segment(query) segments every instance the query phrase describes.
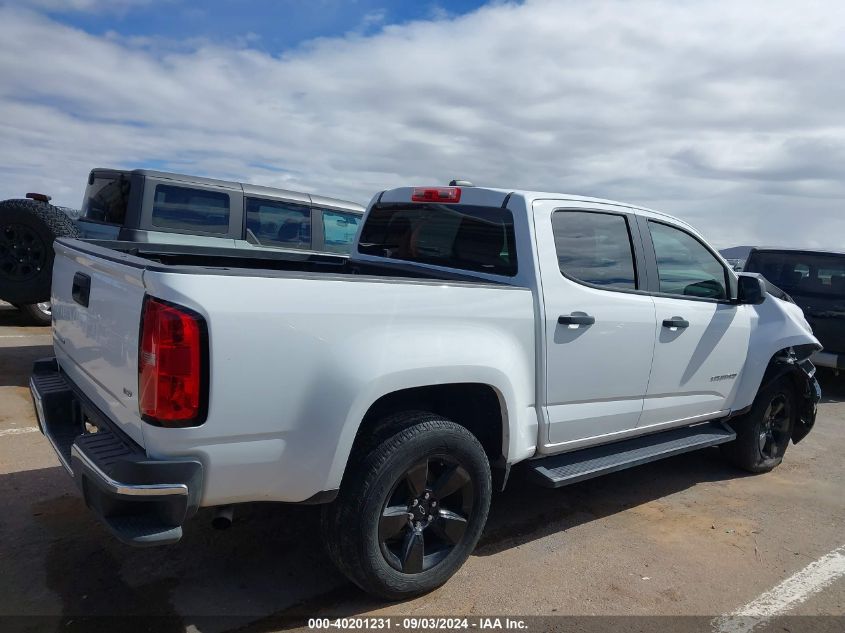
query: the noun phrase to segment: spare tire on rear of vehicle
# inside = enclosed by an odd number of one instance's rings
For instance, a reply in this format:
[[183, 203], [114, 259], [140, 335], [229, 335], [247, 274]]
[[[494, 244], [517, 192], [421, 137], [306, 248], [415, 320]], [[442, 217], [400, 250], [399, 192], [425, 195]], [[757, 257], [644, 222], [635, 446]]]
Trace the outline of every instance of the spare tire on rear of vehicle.
[[47, 203], [28, 199], [13, 199], [0, 202], [0, 299], [13, 304], [30, 304], [49, 301], [54, 256], [53, 241], [59, 237], [80, 237], [79, 230], [70, 218], [59, 209]]

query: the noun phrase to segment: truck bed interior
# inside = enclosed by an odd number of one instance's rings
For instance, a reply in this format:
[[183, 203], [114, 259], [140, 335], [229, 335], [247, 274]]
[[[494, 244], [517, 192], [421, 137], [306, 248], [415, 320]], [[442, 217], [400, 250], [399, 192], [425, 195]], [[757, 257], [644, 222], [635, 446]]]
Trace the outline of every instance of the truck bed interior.
[[[147, 268], [156, 269], [155, 264], [161, 264], [161, 271], [172, 272], [209, 273], [239, 275], [253, 275], [258, 271], [296, 272], [315, 274], [352, 275], [401, 279], [442, 280], [489, 285], [507, 285], [452, 271], [434, 270], [409, 262], [376, 264], [350, 261], [346, 256], [291, 250], [280, 250], [274, 253], [263, 250], [250, 251], [242, 248], [175, 244], [159, 244], [104, 240], [84, 240], [84, 244], [89, 247], [81, 250], [130, 265], [132, 260], [116, 257], [117, 252], [146, 260], [151, 263]], [[79, 242], [68, 245], [78, 249]]]

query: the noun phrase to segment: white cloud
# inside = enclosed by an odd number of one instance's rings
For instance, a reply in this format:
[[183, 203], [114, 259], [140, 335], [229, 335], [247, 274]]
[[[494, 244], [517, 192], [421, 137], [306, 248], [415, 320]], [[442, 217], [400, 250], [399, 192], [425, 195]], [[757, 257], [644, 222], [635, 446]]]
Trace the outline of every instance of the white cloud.
[[147, 160], [165, 161], [176, 170], [308, 190], [366, 201], [374, 191], [393, 186], [468, 178], [479, 184], [588, 194], [650, 205], [690, 220], [718, 244], [765, 243], [841, 246], [845, 232], [845, 121], [840, 114], [845, 95], [845, 11], [839, 3], [747, 2], [533, 2], [518, 5], [497, 3], [463, 17], [384, 27], [376, 35], [317, 40], [277, 58], [252, 49], [248, 38], [230, 48], [202, 41], [190, 46], [145, 45], [86, 34], [27, 11], [3, 9], [0, 18], [0, 199], [41, 188], [64, 204], [79, 204], [87, 171], [94, 166], [135, 166]]

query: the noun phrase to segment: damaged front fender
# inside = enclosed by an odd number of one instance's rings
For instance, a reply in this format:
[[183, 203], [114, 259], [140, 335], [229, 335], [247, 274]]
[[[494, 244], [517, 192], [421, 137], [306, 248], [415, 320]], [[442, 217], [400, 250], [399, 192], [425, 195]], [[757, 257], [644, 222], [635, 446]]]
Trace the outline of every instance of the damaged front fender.
[[821, 398], [821, 389], [816, 377], [816, 368], [808, 358], [799, 359], [791, 349], [789, 353], [775, 359], [767, 372], [764, 381], [764, 385], [770, 384], [784, 376], [790, 376], [795, 384], [797, 397], [798, 415], [792, 430], [792, 440], [795, 445], [809, 434], [815, 423], [817, 412], [817, 406]]

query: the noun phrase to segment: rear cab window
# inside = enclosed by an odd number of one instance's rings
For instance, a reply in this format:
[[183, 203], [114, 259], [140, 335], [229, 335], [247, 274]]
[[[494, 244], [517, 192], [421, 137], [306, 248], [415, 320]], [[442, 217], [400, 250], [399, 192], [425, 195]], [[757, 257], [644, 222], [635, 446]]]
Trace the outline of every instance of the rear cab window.
[[152, 226], [159, 228], [170, 229], [195, 233], [225, 234], [229, 233], [230, 203], [230, 196], [224, 192], [175, 185], [157, 184], [155, 188], [152, 216]]
[[509, 209], [471, 205], [406, 204], [387, 204], [372, 208], [363, 227], [358, 247], [359, 253], [392, 259], [434, 265], [455, 269], [513, 277], [517, 272], [517, 259], [515, 245], [513, 216]]
[[99, 174], [94, 171], [89, 179], [83, 202], [80, 216], [90, 221], [118, 225], [123, 225], [126, 217], [130, 191], [130, 177], [125, 174]]

